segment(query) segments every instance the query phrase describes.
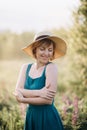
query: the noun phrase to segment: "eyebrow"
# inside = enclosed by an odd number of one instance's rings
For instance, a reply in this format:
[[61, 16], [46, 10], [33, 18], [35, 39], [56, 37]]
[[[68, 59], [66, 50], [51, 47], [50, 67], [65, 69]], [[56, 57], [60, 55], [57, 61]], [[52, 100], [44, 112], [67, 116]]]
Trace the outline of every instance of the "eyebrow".
[[[39, 48], [46, 48], [46, 46], [42, 46]], [[53, 49], [53, 47], [49, 47], [48, 45], [48, 49]]]

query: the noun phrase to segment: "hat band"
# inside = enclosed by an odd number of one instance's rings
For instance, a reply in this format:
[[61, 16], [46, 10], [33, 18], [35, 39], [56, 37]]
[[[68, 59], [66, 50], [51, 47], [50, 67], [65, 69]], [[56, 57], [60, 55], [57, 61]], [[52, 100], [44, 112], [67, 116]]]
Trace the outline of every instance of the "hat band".
[[38, 39], [44, 38], [50, 35], [43, 35], [38, 37], [34, 40], [40, 40]]

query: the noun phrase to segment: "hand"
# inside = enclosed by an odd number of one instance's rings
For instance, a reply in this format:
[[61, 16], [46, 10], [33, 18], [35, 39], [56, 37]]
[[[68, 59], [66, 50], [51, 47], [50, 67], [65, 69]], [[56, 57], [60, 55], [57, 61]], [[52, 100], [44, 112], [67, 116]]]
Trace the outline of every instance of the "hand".
[[55, 95], [56, 91], [50, 89], [50, 85], [43, 87], [40, 91], [40, 97], [45, 98], [49, 100], [52, 100]]
[[18, 90], [15, 90], [15, 92], [13, 94], [16, 98], [18, 102], [22, 102], [23, 101], [23, 97], [22, 93]]

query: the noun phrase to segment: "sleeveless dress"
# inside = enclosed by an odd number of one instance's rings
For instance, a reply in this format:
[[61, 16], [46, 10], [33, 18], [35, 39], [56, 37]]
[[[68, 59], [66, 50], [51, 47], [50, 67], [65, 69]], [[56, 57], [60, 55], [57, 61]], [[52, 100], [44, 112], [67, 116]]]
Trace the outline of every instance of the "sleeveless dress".
[[[54, 101], [50, 106], [49, 104], [47, 105], [48, 104], [42, 105], [35, 105], [29, 104], [26, 112], [26, 116], [25, 121], [24, 130], [64, 130], [62, 122], [59, 114], [57, 110], [54, 105]], [[26, 72], [26, 78], [24, 88], [27, 89], [33, 90], [38, 89], [44, 88], [42, 87], [45, 86], [45, 79], [46, 81], [45, 72], [47, 64], [45, 67], [41, 76], [37, 78], [32, 78], [29, 76], [29, 72], [32, 64], [29, 64]]]

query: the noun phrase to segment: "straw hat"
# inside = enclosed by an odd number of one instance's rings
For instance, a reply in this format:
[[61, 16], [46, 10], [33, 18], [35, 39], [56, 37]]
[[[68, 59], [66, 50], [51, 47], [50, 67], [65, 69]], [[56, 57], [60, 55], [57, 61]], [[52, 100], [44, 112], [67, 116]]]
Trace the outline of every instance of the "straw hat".
[[32, 45], [37, 42], [41, 41], [43, 39], [48, 39], [52, 40], [55, 44], [55, 48], [54, 59], [53, 60], [60, 57], [65, 55], [66, 53], [67, 48], [66, 43], [63, 39], [57, 36], [55, 36], [51, 33], [47, 31], [42, 31], [44, 32], [41, 32], [35, 35], [33, 42], [27, 46], [21, 49], [29, 55], [29, 56], [34, 57], [33, 53], [32, 52]]

